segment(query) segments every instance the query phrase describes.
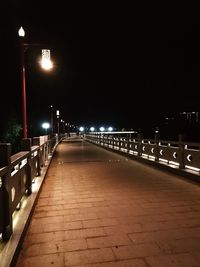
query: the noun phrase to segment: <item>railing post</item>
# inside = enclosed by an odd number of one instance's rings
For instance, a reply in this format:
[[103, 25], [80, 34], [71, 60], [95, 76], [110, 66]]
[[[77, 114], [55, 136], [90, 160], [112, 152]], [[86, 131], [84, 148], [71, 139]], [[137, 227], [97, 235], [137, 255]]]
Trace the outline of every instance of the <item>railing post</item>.
[[119, 145], [118, 146], [120, 152], [121, 149], [121, 138], [120, 134], [118, 134], [118, 139]]
[[179, 165], [180, 163], [179, 167], [180, 169], [184, 169], [185, 168], [184, 157], [184, 144], [185, 136], [181, 134], [180, 133], [178, 137], [179, 143], [179, 150], [180, 158]]
[[98, 134], [98, 144], [101, 145], [101, 134]]
[[11, 190], [10, 186], [11, 168], [11, 159], [10, 161], [11, 153], [11, 144], [5, 143], [1, 144], [0, 145], [0, 168], [5, 167], [7, 167], [7, 171], [5, 175], [3, 175], [2, 180], [3, 203], [3, 215], [2, 213], [3, 219], [3, 229], [2, 236], [3, 240], [8, 240], [12, 234], [13, 232], [12, 220], [11, 207]]
[[47, 160], [48, 162], [49, 149], [49, 145], [47, 141], [45, 144], [45, 164], [46, 162]]
[[31, 138], [24, 138], [23, 140], [22, 138], [21, 145], [22, 151], [29, 151], [29, 154], [27, 158], [26, 173], [27, 173], [26, 186], [27, 193], [29, 196], [32, 192], [32, 174], [31, 157]]
[[138, 156], [142, 156], [142, 143], [143, 135], [144, 134], [140, 133], [137, 135], [138, 143]]
[[[47, 139], [48, 143], [47, 141], [48, 151], [48, 156], [51, 152], [51, 139], [49, 135], [48, 137], [48, 141]], [[65, 135], [66, 135], [66, 134], [65, 133]]]
[[159, 146], [160, 134], [159, 133], [155, 133], [154, 135], [155, 143], [155, 161], [159, 161]]
[[40, 151], [41, 159], [40, 164], [41, 162], [41, 167], [44, 167], [45, 165], [45, 148], [43, 143], [41, 147], [40, 145]]
[[102, 134], [102, 141], [104, 147], [105, 145], [105, 136], [106, 135]]
[[37, 153], [38, 153], [37, 160], [37, 173], [39, 177], [41, 174], [41, 159], [40, 144], [40, 138], [38, 137], [33, 137], [33, 145], [35, 146], [39, 146]]
[[127, 135], [127, 153], [129, 153], [130, 149], [130, 144], [131, 134], [129, 132]]
[[112, 134], [112, 148], [114, 149], [115, 136]]

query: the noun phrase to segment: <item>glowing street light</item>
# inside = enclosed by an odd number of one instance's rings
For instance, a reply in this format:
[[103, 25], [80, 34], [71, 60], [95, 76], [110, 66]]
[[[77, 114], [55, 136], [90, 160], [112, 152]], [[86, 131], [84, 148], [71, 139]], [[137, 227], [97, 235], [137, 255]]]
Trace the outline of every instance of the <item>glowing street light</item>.
[[93, 132], [94, 132], [95, 128], [94, 127], [90, 127], [90, 131]]
[[42, 49], [42, 58], [40, 64], [41, 62], [41, 67], [46, 70], [48, 71], [52, 69], [53, 65], [51, 60], [50, 59], [50, 50], [48, 49]]
[[45, 132], [47, 136], [47, 131], [50, 127], [50, 124], [48, 122], [44, 122], [43, 124], [42, 122], [42, 128], [45, 129]]
[[82, 133], [84, 131], [84, 127], [81, 126], [79, 129]]
[[105, 131], [105, 128], [103, 127], [101, 127], [99, 128], [101, 132]]
[[108, 127], [108, 131], [111, 131], [109, 132], [113, 131], [113, 127]]

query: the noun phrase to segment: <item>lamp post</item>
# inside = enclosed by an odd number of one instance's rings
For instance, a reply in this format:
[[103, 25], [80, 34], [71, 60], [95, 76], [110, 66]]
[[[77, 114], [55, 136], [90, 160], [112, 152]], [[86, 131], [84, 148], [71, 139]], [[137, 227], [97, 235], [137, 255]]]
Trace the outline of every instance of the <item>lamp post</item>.
[[[37, 45], [39, 44], [25, 44], [24, 41], [25, 32], [23, 28], [24, 27], [20, 27], [18, 34], [20, 38], [21, 59], [21, 74], [22, 80], [21, 78], [22, 84], [22, 102], [23, 120], [23, 137], [26, 138], [27, 138], [28, 134], [27, 125], [27, 114], [26, 95], [26, 84], [25, 65], [25, 59], [24, 61], [25, 55], [25, 50], [26, 48], [32, 46]], [[42, 52], [42, 57], [41, 64], [42, 68], [48, 71], [53, 67], [53, 65], [50, 59], [50, 50], [46, 49], [43, 49]]]
[[27, 138], [27, 117], [26, 100], [26, 81], [25, 72], [24, 55], [24, 40], [25, 32], [23, 28], [21, 27], [18, 32], [19, 38], [20, 36], [21, 60], [21, 68], [22, 86], [22, 97], [23, 115], [23, 137], [26, 138]]
[[53, 122], [54, 124], [53, 119], [53, 107], [54, 106], [50, 105], [51, 111], [51, 133], [53, 137], [54, 127], [54, 125]]
[[65, 133], [65, 121], [61, 119], [61, 121], [63, 125], [63, 127], [62, 132]]
[[57, 131], [59, 137], [59, 118], [60, 114], [59, 110], [56, 111], [57, 121]]

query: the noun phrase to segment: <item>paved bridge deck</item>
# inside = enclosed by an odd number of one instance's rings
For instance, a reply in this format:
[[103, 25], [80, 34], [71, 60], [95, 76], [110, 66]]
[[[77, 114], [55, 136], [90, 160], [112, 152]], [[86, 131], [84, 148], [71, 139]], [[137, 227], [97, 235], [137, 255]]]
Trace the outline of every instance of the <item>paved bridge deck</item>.
[[173, 267], [200, 267], [200, 189], [199, 185], [134, 161], [122, 156], [102, 149], [83, 141], [74, 139], [74, 142], [63, 142], [59, 144], [48, 171], [29, 227], [17, 263], [17, 267], [63, 267], [71, 266], [82, 267]]

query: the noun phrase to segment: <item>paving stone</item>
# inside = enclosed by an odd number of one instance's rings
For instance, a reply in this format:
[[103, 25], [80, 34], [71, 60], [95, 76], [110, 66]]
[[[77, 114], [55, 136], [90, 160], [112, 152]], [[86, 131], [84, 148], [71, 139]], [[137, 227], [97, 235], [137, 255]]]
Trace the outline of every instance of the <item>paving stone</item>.
[[81, 141], [69, 143], [63, 142], [57, 148], [57, 152], [54, 156], [43, 184], [41, 192], [17, 262], [17, 267], [67, 267], [71, 266], [78, 267], [200, 267], [199, 249], [200, 237], [200, 203], [199, 186], [172, 175], [131, 160], [126, 160], [122, 156], [100, 149], [95, 146]]
[[65, 253], [65, 265], [68, 266], [78, 265], [82, 264], [93, 263], [102, 262], [111, 261], [115, 259], [112, 249], [108, 248], [104, 248], [100, 249], [88, 250], [76, 252], [69, 252]]

